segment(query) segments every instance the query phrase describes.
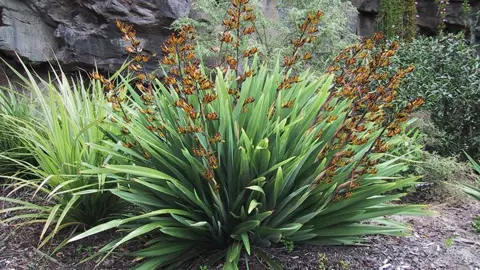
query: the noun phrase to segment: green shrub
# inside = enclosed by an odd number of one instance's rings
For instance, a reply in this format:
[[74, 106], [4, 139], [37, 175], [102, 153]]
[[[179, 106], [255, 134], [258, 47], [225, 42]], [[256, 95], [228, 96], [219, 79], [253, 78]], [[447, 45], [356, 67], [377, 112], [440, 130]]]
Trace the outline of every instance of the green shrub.
[[[317, 70], [321, 72], [327, 67], [338, 53], [347, 46], [359, 41], [351, 24], [352, 20], [357, 14], [357, 10], [349, 1], [335, 0], [318, 0], [314, 1], [300, 0], [280, 0], [271, 2], [269, 8], [261, 6], [260, 1], [250, 1], [252, 5], [256, 7], [255, 13], [256, 17], [255, 26], [257, 33], [249, 38], [248, 42], [259, 49], [259, 55], [263, 61], [267, 61], [273, 64], [279, 56], [288, 55], [293, 46], [290, 41], [297, 37], [298, 33], [296, 26], [300, 24], [308, 12], [320, 10], [325, 14], [319, 27], [319, 32], [315, 41], [307, 45], [308, 49], [314, 56], [309, 63]], [[199, 0], [194, 2], [194, 6], [197, 13], [202, 14], [197, 21], [190, 18], [182, 18], [173, 23], [173, 28], [178, 30], [185, 25], [192, 25], [201, 33], [197, 38], [197, 51], [204, 58], [210, 57], [214, 58], [219, 55], [210, 49], [222, 47], [219, 38], [223, 31], [220, 27], [225, 18], [224, 14], [231, 4], [230, 0]]]
[[[100, 252], [108, 255], [121, 245], [139, 237], [146, 240], [146, 247], [131, 254], [145, 260], [139, 269], [174, 269], [193, 258], [218, 249], [225, 269], [237, 269], [240, 257], [254, 254], [275, 265], [260, 248], [284, 241], [294, 244], [354, 244], [362, 241], [361, 236], [371, 234], [403, 235], [409, 232], [406, 225], [383, 218], [393, 214], [422, 214], [422, 206], [386, 204], [403, 196], [395, 191], [415, 184], [416, 178], [403, 179], [398, 175], [409, 167], [389, 151], [400, 144], [408, 114], [423, 102], [418, 99], [402, 106], [395, 103], [396, 90], [403, 76], [413, 69], [399, 70], [394, 76], [381, 79], [388, 65], [388, 60], [398, 48], [396, 43], [374, 49], [379, 36], [343, 50], [330, 70], [337, 75], [327, 74], [319, 77], [307, 71], [295, 75], [288, 67], [294, 65], [297, 49], [284, 62], [286, 67], [261, 65], [255, 53], [240, 58], [238, 53], [227, 58], [227, 64], [210, 71], [197, 61], [192, 40], [195, 36], [192, 27], [184, 26], [179, 33], [171, 36], [163, 47], [163, 83], [152, 74], [143, 74], [142, 63], [149, 58], [140, 50], [141, 46], [131, 26], [116, 22], [131, 45], [127, 47], [133, 58], [129, 68], [136, 71], [134, 82], [130, 76], [118, 83], [95, 74], [108, 91], [107, 98], [112, 104], [112, 123], [121, 127], [122, 132], [110, 135], [117, 141], [105, 143], [118, 146], [114, 149], [97, 146], [108, 154], [124, 158], [125, 163], [84, 170], [85, 174], [108, 175], [120, 188], [110, 192], [139, 207], [141, 211], [97, 226], [69, 240], [73, 241], [117, 227], [129, 234], [106, 245]], [[235, 7], [230, 12], [246, 19], [250, 14], [244, 0], [234, 0]], [[303, 25], [316, 25], [322, 13], [309, 13]], [[225, 23], [233, 32], [244, 26], [234, 17]], [[228, 39], [223, 46], [234, 45], [245, 36]], [[251, 49], [237, 46], [240, 53]]]
[[0, 158], [3, 162], [18, 167], [27, 174], [28, 178], [11, 175], [3, 175], [4, 178], [12, 180], [11, 188], [18, 190], [29, 188], [36, 192], [35, 203], [21, 201], [7, 196], [0, 199], [17, 205], [1, 211], [17, 213], [18, 214], [2, 221], [4, 222], [15, 222], [20, 224], [45, 223], [41, 238], [46, 234], [45, 243], [61, 229], [67, 227], [87, 228], [94, 225], [120, 210], [124, 204], [119, 198], [102, 190], [106, 188], [103, 184], [105, 176], [100, 175], [93, 177], [78, 174], [86, 166], [100, 166], [108, 155], [89, 146], [90, 143], [97, 143], [104, 139], [104, 132], [99, 124], [107, 116], [106, 103], [103, 97], [103, 87], [98, 83], [93, 82], [88, 85], [81, 79], [69, 81], [63, 72], [53, 73], [54, 79], [45, 80], [34, 75], [24, 66], [27, 76], [23, 76], [12, 68], [22, 83], [25, 90], [30, 92], [31, 97], [35, 102], [35, 111], [27, 117], [22, 113], [19, 117], [13, 114], [2, 116], [3, 121], [7, 122], [10, 132], [15, 141], [20, 141], [22, 146], [33, 158], [36, 163], [30, 163], [6, 152]]
[[480, 59], [473, 48], [466, 44], [461, 35], [457, 36], [448, 35], [443, 37], [420, 37], [409, 43], [404, 44], [394, 60], [399, 64], [414, 64], [416, 68], [415, 72], [406, 77], [405, 81], [399, 92], [401, 97], [406, 100], [419, 96], [424, 97], [426, 103], [424, 108], [429, 111], [432, 121], [444, 134], [444, 142], [437, 146], [431, 147], [431, 150], [446, 156], [461, 154], [463, 150], [476, 158], [480, 153], [480, 125], [478, 121], [480, 114], [480, 75]]

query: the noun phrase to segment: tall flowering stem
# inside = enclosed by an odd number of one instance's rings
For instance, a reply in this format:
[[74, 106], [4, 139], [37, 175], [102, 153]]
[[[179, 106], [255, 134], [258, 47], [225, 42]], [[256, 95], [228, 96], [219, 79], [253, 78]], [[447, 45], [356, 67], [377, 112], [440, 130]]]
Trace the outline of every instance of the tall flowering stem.
[[[227, 11], [225, 18], [222, 23], [224, 27], [224, 31], [220, 39], [221, 43], [221, 50], [225, 48], [227, 51], [223, 57], [223, 63], [225, 72], [227, 68], [236, 70], [237, 82], [234, 90], [233, 88], [230, 94], [231, 94], [235, 104], [239, 96], [240, 86], [245, 79], [254, 75], [254, 71], [241, 72], [240, 67], [240, 60], [243, 58], [250, 58], [257, 54], [258, 48], [254, 47], [242, 46], [245, 37], [249, 36], [256, 32], [255, 23], [256, 17], [253, 6], [249, 4], [250, 0], [231, 0], [231, 6]], [[232, 48], [233, 55], [228, 52], [228, 46]]]
[[[358, 186], [355, 180], [365, 174], [376, 174], [375, 165], [379, 162], [374, 157], [372, 160], [372, 153], [383, 153], [390, 150], [389, 139], [402, 132], [410, 113], [423, 104], [423, 100], [415, 99], [407, 104], [400, 104], [396, 103], [397, 90], [404, 76], [414, 70], [413, 66], [403, 69], [399, 69], [393, 74], [389, 73], [390, 60], [396, 53], [399, 48], [397, 41], [390, 44], [382, 43], [383, 37], [380, 33], [362, 43], [351, 46], [342, 51], [335, 60], [335, 64], [328, 69], [336, 75], [334, 90], [321, 110], [332, 110], [335, 102], [339, 100], [350, 100], [352, 105], [347, 113], [343, 124], [318, 155], [317, 159], [322, 160], [326, 159], [327, 169], [316, 178], [318, 184], [324, 181], [329, 183], [334, 175], [346, 167], [350, 167], [350, 175], [345, 183], [336, 188], [338, 192], [343, 191], [348, 194], [349, 190]], [[364, 152], [361, 158], [351, 159], [355, 147], [359, 145], [370, 144], [368, 150]], [[348, 148], [344, 152], [329, 156], [329, 150]], [[335, 119], [323, 119], [320, 114], [316, 121], [318, 125]]]
[[435, 2], [437, 5], [438, 10], [437, 12], [437, 16], [439, 19], [438, 30], [440, 35], [442, 35], [446, 27], [447, 18], [447, 8], [449, 4], [450, 4], [448, 0], [435, 0]]

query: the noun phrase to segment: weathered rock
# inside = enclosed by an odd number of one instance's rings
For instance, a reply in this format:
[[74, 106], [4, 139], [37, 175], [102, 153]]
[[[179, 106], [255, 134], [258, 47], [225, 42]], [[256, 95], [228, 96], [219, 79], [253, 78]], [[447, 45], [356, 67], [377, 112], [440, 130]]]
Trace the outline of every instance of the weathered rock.
[[378, 13], [380, 2], [379, 0], [351, 0], [354, 6], [360, 11], [366, 13]]
[[61, 64], [69, 66], [90, 66], [97, 65], [100, 69], [112, 70], [121, 65], [125, 58], [124, 45], [120, 35], [113, 22], [118, 19], [136, 26], [137, 34], [144, 43], [145, 50], [153, 51], [162, 44], [166, 36], [170, 33], [169, 26], [175, 19], [189, 14], [191, 7], [191, 0], [22, 0], [0, 0], [0, 50], [6, 52], [16, 51], [21, 56], [33, 62], [52, 61], [56, 58]]
[[16, 51], [20, 56], [24, 57], [33, 62], [41, 62], [54, 59], [54, 52], [58, 51], [58, 44], [54, 32], [55, 28], [48, 24], [24, 3], [19, 0], [0, 0], [0, 49], [5, 53], [14, 55]]
[[[369, 36], [378, 30], [376, 16], [378, 15], [380, 7], [380, 0], [351, 0], [359, 11], [359, 24], [357, 28], [358, 34], [365, 36]], [[417, 0], [417, 9], [418, 11], [417, 24], [421, 32], [426, 34], [433, 35], [437, 34], [440, 21], [438, 17], [438, 9], [434, 0]], [[466, 24], [465, 17], [462, 12], [462, 6], [463, 0], [450, 0], [447, 9], [446, 26], [448, 31], [456, 32], [466, 29]], [[473, 12], [477, 12], [480, 8], [480, 0], [469, 0]], [[475, 42], [480, 44], [480, 21], [474, 34], [476, 37]]]

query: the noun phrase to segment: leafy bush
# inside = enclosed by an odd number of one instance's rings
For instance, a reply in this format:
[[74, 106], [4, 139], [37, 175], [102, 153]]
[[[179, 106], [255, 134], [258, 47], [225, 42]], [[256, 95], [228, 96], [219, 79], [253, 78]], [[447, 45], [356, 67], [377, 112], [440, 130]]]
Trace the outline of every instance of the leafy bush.
[[[318, 0], [314, 1], [298, 0], [281, 0], [273, 2], [267, 7], [262, 6], [259, 1], [250, 1], [252, 6], [256, 7], [254, 13], [256, 18], [255, 25], [258, 34], [250, 36], [248, 42], [258, 48], [261, 59], [274, 64], [279, 55], [287, 55], [291, 50], [293, 46], [289, 41], [294, 39], [298, 33], [296, 26], [300, 24], [308, 12], [320, 10], [324, 13], [324, 18], [318, 29], [319, 33], [315, 41], [307, 45], [308, 49], [314, 56], [309, 63], [321, 72], [329, 65], [334, 57], [343, 49], [359, 40], [351, 24], [352, 20], [357, 14], [357, 10], [349, 1], [335, 0]], [[199, 0], [194, 2], [195, 10], [201, 15], [199, 19], [181, 18], [173, 24], [174, 29], [180, 30], [183, 25], [192, 25], [201, 33], [197, 38], [197, 52], [204, 57], [215, 57], [219, 55], [211, 48], [220, 48], [221, 44], [218, 38], [224, 32], [219, 27], [225, 18], [225, 14], [232, 1], [222, 0]]]
[[[144, 74], [142, 65], [149, 58], [142, 50], [132, 26], [116, 22], [130, 44], [126, 49], [133, 54], [130, 69], [135, 71], [135, 80], [128, 76], [119, 82], [94, 74], [106, 87], [108, 100], [112, 103], [112, 122], [123, 130], [110, 136], [122, 145], [112, 150], [96, 146], [110, 155], [128, 159], [123, 165], [111, 165], [85, 170], [85, 174], [100, 174], [109, 176], [120, 188], [111, 192], [143, 210], [97, 226], [72, 238], [73, 241], [114, 228], [119, 228], [128, 233], [125, 237], [115, 240], [99, 251], [108, 255], [121, 245], [140, 236], [147, 240], [146, 247], [132, 254], [146, 261], [138, 269], [164, 268], [173, 270], [192, 258], [219, 249], [219, 259], [224, 258], [224, 269], [237, 269], [242, 254], [254, 254], [275, 265], [259, 248], [281, 242], [319, 244], [354, 244], [362, 241], [361, 235], [376, 234], [403, 235], [409, 231], [405, 225], [386, 219], [387, 214], [423, 214], [422, 206], [384, 204], [404, 196], [395, 191], [415, 184], [416, 178], [401, 179], [397, 175], [408, 167], [397, 157], [385, 153], [400, 144], [408, 114], [423, 102], [418, 99], [403, 105], [395, 104], [396, 90], [403, 77], [414, 68], [399, 71], [391, 77], [385, 76], [390, 57], [394, 55], [398, 47], [397, 43], [373, 48], [381, 36], [347, 48], [337, 58], [329, 74], [318, 77], [307, 71], [295, 75], [289, 68], [300, 58], [297, 53], [310, 34], [295, 40], [292, 56], [284, 57], [284, 69], [277, 64], [273, 67], [259, 64], [258, 55], [239, 41], [248, 35], [232, 34], [250, 22], [251, 10], [246, 0], [234, 0], [229, 14], [238, 14], [225, 21], [224, 47], [233, 46], [238, 53], [225, 56], [225, 64], [210, 72], [195, 57], [193, 27], [184, 26], [179, 33], [171, 36], [163, 47], [163, 83], [153, 74]], [[322, 12], [310, 13], [300, 27], [303, 32], [311, 31], [307, 26], [318, 24]]]
[[42, 237], [49, 231], [44, 243], [56, 234], [60, 229], [71, 226], [87, 228], [94, 225], [120, 210], [124, 203], [117, 197], [108, 192], [103, 192], [105, 176], [99, 175], [94, 177], [79, 175], [79, 171], [86, 168], [84, 163], [99, 167], [107, 157], [104, 153], [89, 146], [90, 143], [97, 143], [104, 139], [104, 132], [99, 124], [107, 115], [106, 107], [107, 103], [103, 97], [103, 86], [94, 82], [86, 86], [81, 78], [71, 83], [63, 72], [53, 74], [55, 79], [46, 81], [31, 74], [25, 66], [26, 78], [14, 70], [26, 90], [30, 91], [31, 96], [35, 103], [35, 112], [28, 116], [22, 113], [19, 118], [16, 114], [2, 115], [2, 121], [6, 122], [11, 130], [10, 134], [16, 141], [20, 141], [22, 146], [36, 160], [33, 164], [6, 153], [0, 157], [2, 161], [18, 167], [28, 175], [28, 179], [14, 175], [4, 175], [4, 178], [12, 180], [12, 192], [26, 188], [34, 189], [37, 204], [6, 197], [0, 199], [18, 205], [1, 211], [8, 212], [22, 211], [15, 216], [2, 220], [6, 222], [21, 222], [25, 224], [41, 222], [45, 224], [42, 233]]
[[439, 37], [420, 37], [409, 43], [404, 44], [395, 59], [398, 64], [412, 64], [416, 66], [415, 72], [406, 77], [403, 85], [399, 91], [402, 99], [407, 100], [421, 95], [426, 100], [425, 109], [430, 112], [432, 120], [439, 129], [444, 132], [445, 142], [438, 146], [431, 149], [443, 155], [454, 155], [461, 154], [463, 150], [475, 157], [480, 154], [480, 125], [478, 121], [480, 114], [480, 74], [480, 59], [473, 48], [466, 44], [461, 35], [456, 36], [448, 35]]

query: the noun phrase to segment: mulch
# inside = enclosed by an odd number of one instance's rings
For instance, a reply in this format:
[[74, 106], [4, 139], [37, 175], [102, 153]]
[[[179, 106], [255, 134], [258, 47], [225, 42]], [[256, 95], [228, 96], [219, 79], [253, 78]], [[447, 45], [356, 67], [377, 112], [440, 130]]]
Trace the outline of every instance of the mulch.
[[[353, 269], [368, 269], [391, 270], [415, 269], [424, 270], [435, 269], [480, 270], [480, 235], [472, 225], [472, 221], [475, 217], [480, 216], [480, 203], [468, 199], [467, 203], [460, 205], [438, 204], [430, 205], [430, 209], [438, 213], [434, 216], [415, 216], [411, 217], [397, 216], [390, 217], [395, 220], [410, 223], [412, 228], [412, 235], [407, 237], [379, 236], [368, 237], [369, 242], [368, 246], [319, 246], [297, 245], [290, 253], [282, 246], [269, 248], [264, 250], [276, 261], [282, 264], [285, 269], [298, 270], [323, 269], [336, 269], [340, 270]], [[38, 251], [37, 247], [41, 225], [34, 225], [17, 228], [0, 224], [0, 269], [12, 270], [23, 269], [51, 270], [56, 269], [80, 269], [84, 270], [95, 269], [96, 263], [95, 259], [83, 263], [79, 262], [92, 255], [108, 242], [115, 238], [114, 232], [94, 236], [68, 245], [54, 255], [50, 254], [59, 242], [54, 241]], [[132, 257], [122, 256], [122, 253], [139, 247], [134, 244], [120, 249], [100, 264], [96, 269], [130, 269], [137, 264]], [[267, 269], [264, 263], [252, 257], [248, 262], [250, 270], [256, 270]], [[222, 264], [209, 269], [221, 269]], [[184, 269], [198, 269], [186, 265]]]

